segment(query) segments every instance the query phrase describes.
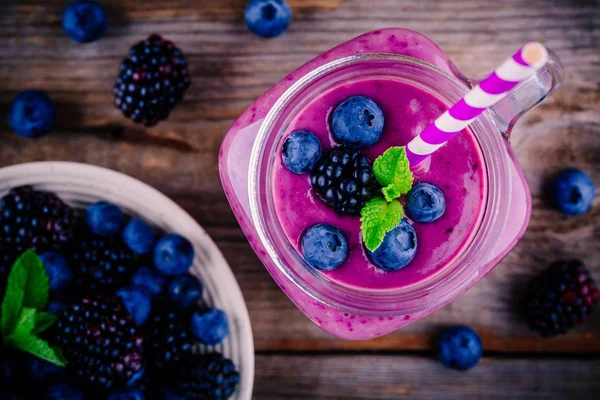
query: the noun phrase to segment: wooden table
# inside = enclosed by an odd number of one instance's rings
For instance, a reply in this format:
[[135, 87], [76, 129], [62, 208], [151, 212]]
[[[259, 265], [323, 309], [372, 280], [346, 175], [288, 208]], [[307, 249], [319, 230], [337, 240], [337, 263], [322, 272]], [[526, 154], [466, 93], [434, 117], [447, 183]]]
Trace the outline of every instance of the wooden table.
[[[600, 281], [600, 206], [598, 200], [591, 214], [568, 219], [549, 208], [539, 196], [542, 182], [548, 175], [568, 165], [583, 168], [600, 184], [600, 6], [596, 0], [438, 0], [290, 0], [296, 16], [289, 32], [276, 40], [261, 40], [246, 32], [242, 18], [245, 0], [201, 0], [103, 1], [111, 17], [107, 36], [97, 43], [82, 45], [69, 41], [61, 29], [61, 11], [67, 1], [33, 0], [3, 0], [0, 9], [0, 166], [39, 160], [66, 160], [95, 164], [118, 170], [152, 185], [177, 201], [208, 230], [228, 259], [241, 285], [252, 319], [256, 350], [255, 399], [308, 399], [483, 398], [591, 398], [600, 394], [600, 310], [575, 332], [547, 341], [530, 332], [518, 317], [517, 297], [527, 279], [558, 257], [582, 258]], [[527, 234], [505, 261], [464, 296], [427, 318], [390, 335], [372, 341], [352, 342], [339, 340], [317, 329], [280, 291], [248, 245], [226, 201], [218, 178], [217, 161], [219, 145], [230, 124], [250, 103], [283, 76], [316, 55], [363, 32], [392, 25], [422, 31], [440, 45], [466, 75], [476, 77], [487, 73], [526, 40], [541, 40], [563, 60], [568, 80], [558, 93], [518, 123], [511, 138], [534, 195], [534, 214]], [[131, 45], [156, 31], [175, 41], [188, 56], [194, 83], [168, 122], [145, 130], [125, 120], [113, 104], [111, 91], [118, 65]], [[31, 86], [48, 91], [57, 104], [59, 117], [55, 132], [40, 140], [26, 140], [10, 132], [7, 122], [7, 108], [16, 92]], [[480, 365], [466, 374], [444, 369], [434, 358], [435, 337], [441, 328], [459, 323], [473, 326], [482, 337], [486, 354]]]

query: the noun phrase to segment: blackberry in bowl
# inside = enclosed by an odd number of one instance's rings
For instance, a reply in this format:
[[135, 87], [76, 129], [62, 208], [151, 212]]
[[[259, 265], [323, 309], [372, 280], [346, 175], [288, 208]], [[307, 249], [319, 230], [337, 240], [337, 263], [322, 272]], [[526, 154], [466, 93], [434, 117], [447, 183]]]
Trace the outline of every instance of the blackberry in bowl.
[[145, 40], [139, 42], [131, 48], [128, 57], [122, 61], [113, 91], [115, 98], [115, 105], [127, 117], [138, 123], [151, 127], [156, 125], [162, 120], [166, 120], [176, 105], [184, 96], [191, 83], [187, 60], [181, 50], [172, 42], [164, 39], [160, 35], [152, 34]]
[[[194, 398], [214, 398], [213, 394], [242, 400], [251, 399], [254, 362], [252, 336], [248, 314], [240, 290], [227, 263], [213, 242], [197, 223], [174, 203], [155, 190], [125, 175], [98, 167], [72, 163], [30, 163], [0, 169], [0, 197], [10, 195], [12, 189], [27, 183], [35, 192], [46, 193], [43, 198], [55, 198], [71, 210], [75, 223], [68, 241], [51, 250], [65, 258], [74, 277], [71, 285], [50, 293], [49, 306], [43, 311], [55, 314], [59, 320], [41, 334], [41, 338], [61, 350], [68, 366], [59, 377], [87, 396], [91, 393], [99, 398], [112, 398], [128, 391], [145, 394], [146, 398], [151, 398], [171, 384], [166, 378], [163, 367], [177, 371], [188, 366], [188, 357], [197, 352], [222, 354], [223, 360], [230, 359], [233, 364], [221, 362], [198, 363], [185, 381]], [[163, 274], [156, 266], [153, 254], [157, 244], [141, 236], [123, 232], [132, 219], [140, 219], [161, 238], [175, 232], [189, 241], [192, 255], [181, 258], [177, 247], [172, 248], [174, 255], [188, 263], [185, 272], [173, 271], [172, 276]], [[212, 346], [202, 345], [190, 328], [193, 311], [211, 306], [223, 310], [231, 324], [230, 332], [221, 344]], [[82, 217], [89, 205], [103, 200], [121, 209], [125, 216], [119, 233], [102, 236], [90, 232], [90, 222]], [[206, 289], [197, 293], [179, 293], [186, 298], [191, 298], [184, 310], [170, 298], [167, 289], [173, 280], [182, 276], [199, 280]], [[4, 281], [18, 252], [2, 245], [0, 249], [0, 284]], [[142, 297], [147, 300], [148, 319], [134, 319]], [[124, 296], [126, 289], [144, 296]], [[138, 252], [141, 240], [150, 247]], [[53, 378], [48, 384], [57, 385], [63, 382]], [[226, 385], [222, 385], [222, 376], [227, 378]], [[188, 285], [179, 289], [186, 292]], [[106, 217], [99, 215], [100, 223]]]

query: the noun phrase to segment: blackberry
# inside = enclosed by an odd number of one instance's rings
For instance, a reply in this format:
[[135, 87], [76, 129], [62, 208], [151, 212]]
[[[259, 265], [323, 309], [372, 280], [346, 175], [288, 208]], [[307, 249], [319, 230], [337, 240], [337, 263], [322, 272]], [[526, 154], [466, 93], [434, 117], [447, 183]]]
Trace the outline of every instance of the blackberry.
[[87, 292], [100, 292], [104, 293], [111, 292], [127, 283], [136, 270], [137, 265], [135, 256], [132, 252], [124, 243], [119, 235], [109, 236], [97, 236], [85, 228], [78, 232], [79, 240], [72, 246], [71, 261], [73, 267], [75, 288]]
[[176, 384], [174, 390], [182, 398], [188, 400], [227, 400], [235, 391], [240, 379], [239, 374], [232, 361], [224, 357], [218, 353], [211, 353], [209, 354], [200, 354], [187, 357], [184, 361], [177, 369], [177, 375], [175, 379]]
[[554, 263], [532, 280], [528, 288], [525, 306], [525, 316], [529, 326], [544, 337], [550, 337], [565, 333], [590, 315], [599, 300], [599, 292], [596, 284], [584, 264], [578, 260], [567, 260]]
[[2, 302], [5, 293], [7, 280], [13, 264], [19, 254], [11, 250], [0, 248], [0, 303]]
[[189, 326], [190, 316], [188, 312], [175, 310], [173, 305], [165, 301], [159, 301], [145, 326], [145, 333], [149, 341], [148, 346], [149, 362], [151, 367], [160, 374], [162, 370], [178, 364], [187, 354], [191, 353], [193, 341]]
[[191, 84], [187, 61], [181, 50], [175, 46], [173, 42], [164, 40], [161, 36], [155, 34], [131, 47], [129, 56], [122, 61], [119, 74], [113, 90], [115, 98], [115, 106], [120, 109], [127, 118], [131, 118], [134, 122], [143, 124], [147, 126], [154, 126], [161, 120], [165, 120], [178, 102], [183, 98], [184, 94]]
[[106, 296], [86, 297], [66, 310], [53, 329], [55, 333], [55, 341], [65, 354], [70, 372], [85, 383], [100, 389], [108, 389], [125, 386], [140, 378], [144, 371], [144, 334], [138, 331], [132, 319], [119, 298]]
[[310, 180], [317, 195], [331, 208], [341, 214], [357, 215], [368, 200], [372, 198], [377, 188], [377, 183], [374, 176], [371, 162], [357, 150], [343, 147], [337, 147], [324, 154], [312, 170]]
[[59, 251], [72, 240], [74, 220], [73, 210], [61, 200], [54, 193], [36, 190], [29, 186], [23, 186], [14, 188], [0, 200], [0, 247], [10, 248], [20, 253], [30, 248], [40, 252], [50, 250]]

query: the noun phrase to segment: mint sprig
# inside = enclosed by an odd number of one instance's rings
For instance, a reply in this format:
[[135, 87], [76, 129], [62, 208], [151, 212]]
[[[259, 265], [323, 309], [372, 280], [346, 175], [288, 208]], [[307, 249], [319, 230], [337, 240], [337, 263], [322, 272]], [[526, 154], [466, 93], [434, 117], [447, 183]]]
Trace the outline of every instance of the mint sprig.
[[390, 202], [404, 194], [408, 193], [412, 187], [413, 181], [413, 176], [406, 153], [405, 147], [391, 147], [375, 160], [373, 167], [373, 172], [379, 183], [383, 186], [382, 193], [387, 201]]
[[361, 229], [365, 246], [371, 251], [375, 251], [382, 243], [386, 234], [397, 226], [400, 222], [403, 216], [403, 210], [402, 206], [398, 200], [394, 200], [388, 203], [383, 197], [375, 197], [365, 204], [361, 211]]
[[408, 160], [405, 147], [391, 147], [375, 160], [373, 167], [373, 172], [377, 180], [382, 186], [381, 192], [382, 196], [375, 197], [365, 204], [361, 212], [361, 231], [366, 248], [373, 252], [382, 244], [386, 234], [396, 227], [400, 222], [404, 214], [403, 207], [397, 199], [401, 196], [409, 192], [412, 187], [414, 178]]
[[48, 276], [41, 260], [32, 250], [28, 250], [19, 257], [14, 264], [8, 277], [5, 295], [1, 305], [2, 313], [0, 321], [0, 329], [5, 345], [27, 352], [60, 366], [66, 366], [66, 361], [59, 350], [37, 336], [51, 326], [56, 320], [55, 316], [47, 312], [43, 311], [48, 303], [50, 286]]

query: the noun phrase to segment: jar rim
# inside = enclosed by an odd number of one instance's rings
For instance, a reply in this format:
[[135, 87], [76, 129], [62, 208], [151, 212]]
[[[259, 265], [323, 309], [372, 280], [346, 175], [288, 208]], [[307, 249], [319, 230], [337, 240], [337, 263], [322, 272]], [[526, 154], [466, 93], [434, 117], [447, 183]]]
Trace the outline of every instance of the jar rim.
[[[507, 220], [508, 205], [500, 200], [510, 198], [511, 182], [508, 178], [509, 158], [504, 139], [495, 124], [492, 111], [487, 111], [470, 127], [479, 144], [486, 166], [488, 186], [487, 198], [479, 228], [465, 250], [439, 273], [407, 288], [378, 291], [349, 287], [333, 281], [307, 265], [285, 236], [275, 213], [270, 192], [273, 159], [271, 149], [277, 149], [285, 130], [278, 127], [287, 119], [292, 118], [284, 112], [292, 107], [303, 108], [297, 102], [307, 90], [324, 80], [326, 84], [334, 85], [334, 74], [342, 72], [346, 69], [366, 63], [377, 64], [383, 73], [400, 73], [394, 67], [403, 66], [417, 69], [420, 74], [431, 75], [449, 85], [449, 92], [442, 97], [440, 85], [428, 87], [429, 92], [451, 104], [464, 95], [470, 87], [462, 78], [450, 75], [433, 65], [418, 59], [402, 55], [387, 53], [364, 53], [334, 60], [315, 69], [299, 79], [281, 95], [262, 122], [251, 152], [248, 179], [248, 185], [251, 216], [259, 238], [273, 263], [293, 284], [315, 300], [342, 311], [364, 315], [403, 315], [422, 311], [445, 303], [467, 288], [486, 263]], [[450, 95], [457, 98], [448, 99]]]

